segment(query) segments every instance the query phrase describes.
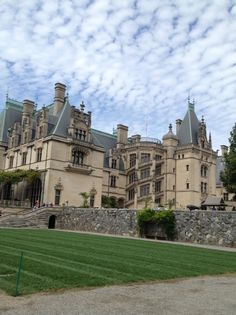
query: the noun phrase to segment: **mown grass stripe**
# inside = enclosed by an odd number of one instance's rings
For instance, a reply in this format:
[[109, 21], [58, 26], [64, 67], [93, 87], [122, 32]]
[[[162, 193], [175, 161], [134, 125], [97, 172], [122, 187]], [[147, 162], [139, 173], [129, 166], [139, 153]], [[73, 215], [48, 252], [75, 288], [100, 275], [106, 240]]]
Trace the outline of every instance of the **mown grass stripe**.
[[[142, 240], [124, 239], [93, 235], [43, 230], [0, 230], [0, 274], [2, 262], [3, 264], [2, 270], [6, 270], [4, 265], [9, 264], [14, 270], [16, 266], [20, 251], [24, 251], [24, 265], [22, 287], [24, 293], [61, 288], [84, 286], [100, 286], [100, 285], [160, 279], [167, 279], [212, 274], [236, 272], [236, 253], [230, 253], [191, 247], [153, 242], [146, 242]], [[0, 282], [0, 287], [8, 292], [12, 286], [13, 278], [9, 277], [9, 281]]]

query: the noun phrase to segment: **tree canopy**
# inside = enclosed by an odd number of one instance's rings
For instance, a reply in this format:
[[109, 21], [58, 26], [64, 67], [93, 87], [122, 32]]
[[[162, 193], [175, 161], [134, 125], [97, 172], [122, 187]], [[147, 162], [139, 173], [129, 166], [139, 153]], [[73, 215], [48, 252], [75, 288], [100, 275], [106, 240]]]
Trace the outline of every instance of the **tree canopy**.
[[25, 170], [17, 169], [19, 170], [11, 171], [0, 171], [0, 184], [4, 184], [8, 183], [15, 184], [22, 181], [24, 179], [26, 179], [29, 184], [31, 184], [33, 183], [35, 179], [40, 177], [40, 172], [36, 170]]
[[230, 133], [229, 144], [230, 142], [229, 150], [224, 156], [224, 169], [221, 174], [221, 182], [222, 180], [224, 186], [229, 193], [233, 193], [236, 194], [236, 122]]

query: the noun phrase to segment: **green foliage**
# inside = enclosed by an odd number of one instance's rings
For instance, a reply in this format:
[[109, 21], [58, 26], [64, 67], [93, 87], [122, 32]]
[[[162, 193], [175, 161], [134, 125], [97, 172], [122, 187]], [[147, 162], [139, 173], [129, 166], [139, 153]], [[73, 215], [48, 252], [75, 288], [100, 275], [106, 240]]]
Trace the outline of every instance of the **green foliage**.
[[82, 208], [88, 208], [89, 206], [88, 200], [90, 196], [90, 194], [86, 192], [81, 192], [80, 195], [82, 196], [83, 200]]
[[172, 210], [168, 210], [156, 211], [152, 209], [148, 208], [146, 208], [138, 213], [138, 224], [139, 230], [141, 235], [144, 235], [146, 231], [148, 224], [152, 224], [154, 223], [162, 227], [164, 230], [166, 234], [168, 239], [172, 239], [174, 238], [175, 230], [175, 216]]
[[29, 184], [32, 184], [36, 179], [40, 177], [40, 172], [35, 170], [25, 170], [17, 169], [19, 170], [11, 171], [0, 171], [0, 184], [7, 184], [5, 183], [15, 184], [22, 181], [24, 179], [26, 179]]
[[229, 148], [229, 152], [224, 155], [224, 170], [221, 174], [221, 182], [222, 180], [224, 186], [229, 193], [233, 193], [236, 194], [236, 122], [230, 134], [229, 142], [230, 144]]
[[103, 195], [102, 198], [102, 207], [107, 208], [116, 208], [118, 207], [117, 200], [115, 197], [111, 196], [107, 196]]

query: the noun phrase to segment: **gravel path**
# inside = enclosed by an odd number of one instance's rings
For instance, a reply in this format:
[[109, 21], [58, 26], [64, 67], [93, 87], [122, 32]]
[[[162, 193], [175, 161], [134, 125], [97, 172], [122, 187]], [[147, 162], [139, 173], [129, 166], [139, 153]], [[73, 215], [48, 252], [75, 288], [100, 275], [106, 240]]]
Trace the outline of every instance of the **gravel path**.
[[0, 296], [0, 314], [9, 315], [106, 315], [145, 314], [171, 315], [169, 314], [182, 315], [236, 315], [236, 275], [227, 275], [229, 276], [203, 277], [174, 281], [157, 282], [146, 284], [136, 284], [123, 286], [113, 286], [93, 289], [71, 290], [60, 293], [50, 294], [36, 294], [29, 296], [13, 298], [2, 294]]

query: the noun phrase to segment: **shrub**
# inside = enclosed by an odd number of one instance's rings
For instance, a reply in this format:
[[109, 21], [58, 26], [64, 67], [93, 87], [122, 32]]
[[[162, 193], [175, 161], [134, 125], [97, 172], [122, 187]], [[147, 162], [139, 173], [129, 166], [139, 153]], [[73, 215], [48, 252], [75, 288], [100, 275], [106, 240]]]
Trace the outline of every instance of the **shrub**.
[[162, 227], [166, 233], [167, 239], [173, 239], [175, 234], [175, 216], [172, 210], [168, 210], [156, 211], [152, 209], [148, 208], [143, 210], [138, 213], [138, 222], [139, 232], [141, 236], [145, 235], [148, 224], [152, 224], [154, 223]]

